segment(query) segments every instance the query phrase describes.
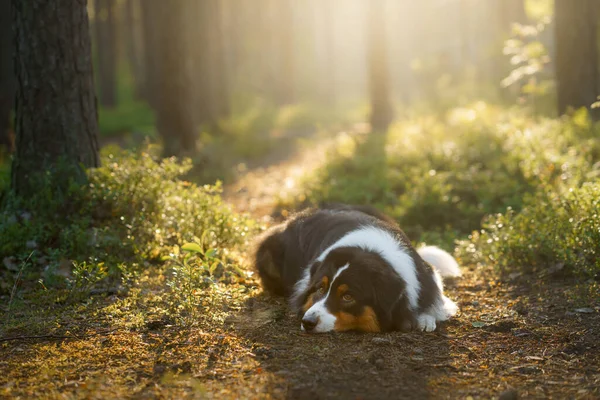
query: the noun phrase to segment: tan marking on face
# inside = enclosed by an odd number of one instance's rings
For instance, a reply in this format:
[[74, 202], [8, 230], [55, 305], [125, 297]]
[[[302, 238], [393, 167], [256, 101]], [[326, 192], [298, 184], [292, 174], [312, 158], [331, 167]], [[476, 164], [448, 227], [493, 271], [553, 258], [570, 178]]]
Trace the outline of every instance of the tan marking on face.
[[313, 305], [314, 303], [314, 301], [313, 297], [314, 293], [311, 293], [308, 297], [302, 308], [305, 314]]
[[340, 331], [357, 330], [365, 332], [380, 332], [380, 328], [378, 320], [374, 310], [367, 305], [360, 316], [355, 316], [344, 311], [335, 314], [336, 318], [334, 329], [336, 331]]
[[324, 289], [326, 289], [328, 286], [329, 280], [327, 276], [324, 276], [322, 279], [322, 284]]
[[347, 292], [349, 288], [348, 285], [344, 284], [341, 284], [337, 289], [337, 294], [340, 298]]

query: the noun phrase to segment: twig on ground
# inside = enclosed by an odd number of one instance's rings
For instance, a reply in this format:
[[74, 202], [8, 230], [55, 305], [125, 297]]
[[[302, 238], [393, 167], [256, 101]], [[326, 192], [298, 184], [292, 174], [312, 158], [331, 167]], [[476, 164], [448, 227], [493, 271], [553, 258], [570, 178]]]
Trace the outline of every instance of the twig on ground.
[[71, 335], [67, 336], [63, 335], [29, 335], [12, 337], [4, 338], [0, 338], [0, 342], [13, 341], [18, 340], [41, 339], [49, 339], [53, 340], [64, 339], [82, 339], [88, 337], [96, 336], [101, 335], [107, 335], [117, 331], [117, 329], [113, 329], [107, 331], [97, 332], [81, 335]]

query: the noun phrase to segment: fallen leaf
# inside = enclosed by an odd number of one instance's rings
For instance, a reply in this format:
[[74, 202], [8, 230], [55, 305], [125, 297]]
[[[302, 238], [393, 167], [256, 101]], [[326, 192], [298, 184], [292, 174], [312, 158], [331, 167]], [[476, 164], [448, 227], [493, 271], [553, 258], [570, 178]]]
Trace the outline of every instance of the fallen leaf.
[[478, 328], [480, 328], [485, 326], [487, 325], [483, 322], [479, 321], [474, 321], [476, 322], [472, 322], [472, 326]]
[[587, 314], [594, 313], [595, 311], [594, 309], [585, 307], [587, 308], [580, 308], [573, 310], [577, 313], [583, 313]]

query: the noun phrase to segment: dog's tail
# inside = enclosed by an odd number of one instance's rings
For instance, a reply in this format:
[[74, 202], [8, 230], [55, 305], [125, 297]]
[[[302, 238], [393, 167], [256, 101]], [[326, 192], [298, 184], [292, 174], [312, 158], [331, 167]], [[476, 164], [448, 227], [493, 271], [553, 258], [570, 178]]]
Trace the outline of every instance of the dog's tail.
[[442, 277], [446, 278], [449, 277], [460, 277], [462, 274], [458, 264], [454, 258], [447, 252], [435, 246], [426, 246], [418, 249], [417, 251], [421, 258], [434, 267]]

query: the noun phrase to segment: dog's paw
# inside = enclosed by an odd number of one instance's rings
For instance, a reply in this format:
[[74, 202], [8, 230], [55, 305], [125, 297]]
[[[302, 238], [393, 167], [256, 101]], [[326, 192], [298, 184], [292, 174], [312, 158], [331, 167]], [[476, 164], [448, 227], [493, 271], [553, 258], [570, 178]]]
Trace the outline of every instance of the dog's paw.
[[423, 314], [418, 317], [418, 326], [421, 331], [431, 332], [435, 330], [436, 328], [436, 318], [433, 316], [427, 314]]

